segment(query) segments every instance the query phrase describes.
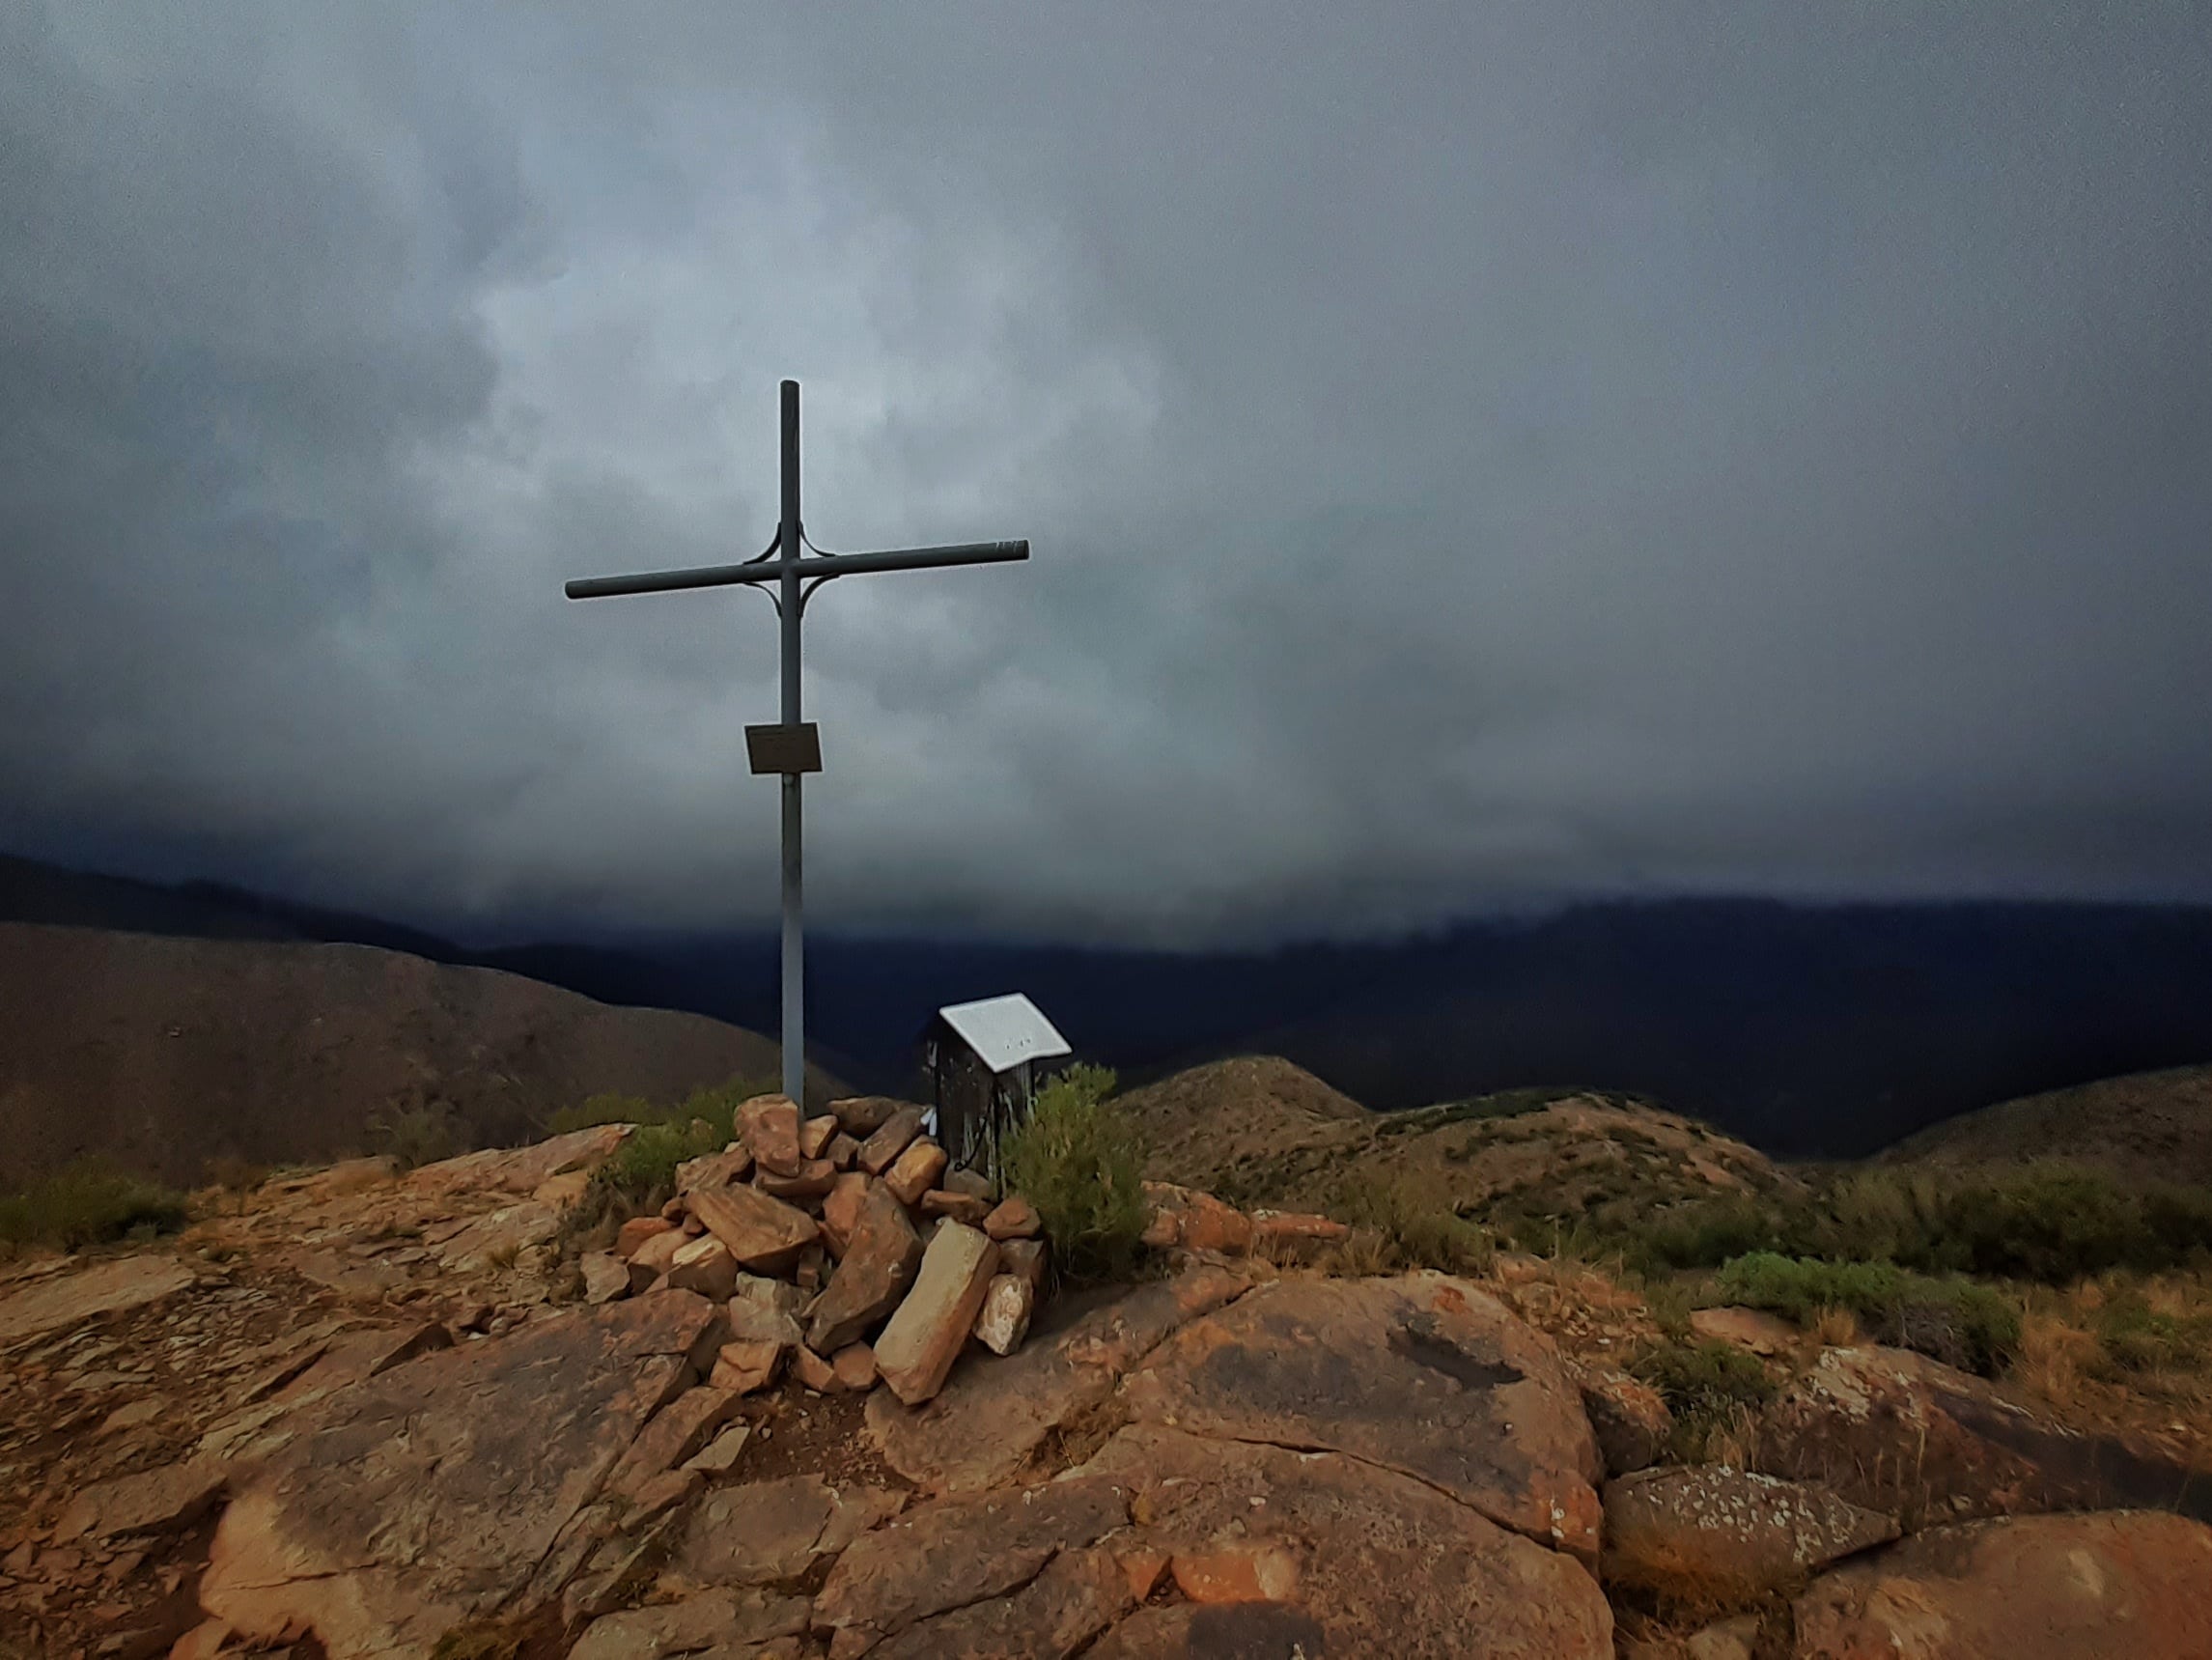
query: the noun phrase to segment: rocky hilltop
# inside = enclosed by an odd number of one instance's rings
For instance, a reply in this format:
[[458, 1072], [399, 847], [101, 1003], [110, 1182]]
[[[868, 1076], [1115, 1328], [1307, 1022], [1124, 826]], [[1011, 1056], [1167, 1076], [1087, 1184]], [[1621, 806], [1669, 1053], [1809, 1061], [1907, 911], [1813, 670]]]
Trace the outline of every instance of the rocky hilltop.
[[[1149, 1188], [1154, 1278], [1036, 1304], [1035, 1216], [959, 1181], [898, 1102], [844, 1101], [811, 1119], [774, 1097], [747, 1104], [732, 1145], [684, 1168], [669, 1205], [610, 1229], [595, 1179], [631, 1134], [621, 1124], [412, 1169], [360, 1160], [199, 1200], [200, 1219], [178, 1239], [99, 1255], [18, 1261], [0, 1282], [0, 1476], [16, 1501], [0, 1524], [0, 1653], [202, 1659], [229, 1654], [636, 1657], [1418, 1656], [2031, 1660], [2123, 1653], [2147, 1660], [2212, 1655], [2212, 1489], [2169, 1448], [2082, 1429], [2004, 1388], [1917, 1356], [1726, 1308], [1700, 1311], [1700, 1331], [1762, 1380], [1763, 1408], [1700, 1462], [1682, 1462], [1666, 1395], [1626, 1368], [1658, 1332], [1641, 1297], [1587, 1268], [1501, 1252], [1481, 1274], [1358, 1273], [1357, 1238], [1320, 1216], [1244, 1210], [1194, 1187]], [[1694, 1136], [1679, 1157], [1734, 1167]]]

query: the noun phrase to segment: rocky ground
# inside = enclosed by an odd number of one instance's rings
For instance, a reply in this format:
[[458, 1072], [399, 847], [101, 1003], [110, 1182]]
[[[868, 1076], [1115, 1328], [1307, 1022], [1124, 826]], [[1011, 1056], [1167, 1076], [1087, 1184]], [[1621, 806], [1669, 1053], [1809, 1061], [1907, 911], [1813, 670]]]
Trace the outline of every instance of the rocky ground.
[[[0, 1652], [26, 1655], [628, 1656], [1302, 1656], [1975, 1657], [2212, 1655], [2212, 1479], [2159, 1447], [2073, 1427], [2002, 1389], [1918, 1357], [1707, 1309], [1702, 1326], [1768, 1369], [1774, 1399], [1709, 1464], [1669, 1464], [1666, 1404], [1623, 1368], [1657, 1334], [1638, 1298], [1591, 1272], [1506, 1253], [1480, 1280], [1422, 1273], [1352, 1279], [1299, 1264], [1311, 1224], [1236, 1211], [1199, 1193], [1154, 1191], [1161, 1278], [1047, 1304], [1002, 1357], [970, 1339], [999, 1268], [986, 1215], [900, 1201], [922, 1252], [888, 1310], [821, 1322], [862, 1214], [794, 1194], [811, 1225], [844, 1235], [802, 1306], [750, 1282], [797, 1284], [810, 1238], [785, 1262], [722, 1210], [764, 1218], [731, 1162], [691, 1172], [688, 1199], [585, 1270], [563, 1224], [624, 1133], [615, 1126], [411, 1171], [357, 1161], [217, 1202], [181, 1238], [113, 1253], [15, 1264], [0, 1294]], [[837, 1356], [890, 1347], [902, 1385], [838, 1375]], [[939, 1312], [905, 1352], [891, 1328], [928, 1291]], [[773, 1308], [797, 1332], [760, 1326], [740, 1303]]]

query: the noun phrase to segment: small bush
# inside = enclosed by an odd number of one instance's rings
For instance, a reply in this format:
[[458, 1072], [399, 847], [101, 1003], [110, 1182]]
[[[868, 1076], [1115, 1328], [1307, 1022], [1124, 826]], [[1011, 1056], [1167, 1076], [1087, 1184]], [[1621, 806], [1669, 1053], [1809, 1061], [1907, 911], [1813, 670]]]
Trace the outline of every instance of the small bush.
[[42, 1246], [68, 1250], [132, 1237], [145, 1238], [182, 1226], [187, 1215], [183, 1196], [156, 1183], [118, 1170], [98, 1160], [79, 1160], [15, 1193], [0, 1196], [0, 1241], [13, 1248]]
[[563, 1135], [610, 1123], [648, 1123], [661, 1121], [666, 1112], [643, 1098], [613, 1092], [604, 1092], [589, 1097], [580, 1104], [557, 1109], [546, 1122], [547, 1135]]
[[367, 1128], [372, 1151], [391, 1156], [403, 1170], [453, 1157], [465, 1150], [467, 1138], [452, 1110], [441, 1103], [385, 1106], [371, 1116]]
[[1718, 1290], [1725, 1300], [1782, 1314], [1808, 1327], [1830, 1310], [1848, 1309], [1863, 1330], [1881, 1341], [1917, 1350], [1950, 1365], [1988, 1374], [2017, 1350], [2021, 1334], [2021, 1310], [2001, 1293], [1957, 1277], [1931, 1278], [1881, 1262], [1841, 1263], [1755, 1252], [1727, 1263], [1718, 1277]]
[[1008, 1188], [1026, 1196], [1038, 1209], [1059, 1272], [1077, 1281], [1127, 1279], [1137, 1261], [1147, 1213], [1140, 1183], [1145, 1152], [1136, 1126], [1106, 1101], [1116, 1084], [1113, 1072], [1079, 1064], [1039, 1092], [1030, 1118], [1008, 1138], [1001, 1150]]
[[1727, 1341], [1708, 1339], [1694, 1342], [1665, 1341], [1631, 1364], [1630, 1372], [1660, 1392], [1675, 1421], [1668, 1450], [1678, 1459], [1691, 1462], [1702, 1458], [1715, 1432], [1734, 1427], [1742, 1419], [1773, 1398], [1777, 1386], [1762, 1362]]

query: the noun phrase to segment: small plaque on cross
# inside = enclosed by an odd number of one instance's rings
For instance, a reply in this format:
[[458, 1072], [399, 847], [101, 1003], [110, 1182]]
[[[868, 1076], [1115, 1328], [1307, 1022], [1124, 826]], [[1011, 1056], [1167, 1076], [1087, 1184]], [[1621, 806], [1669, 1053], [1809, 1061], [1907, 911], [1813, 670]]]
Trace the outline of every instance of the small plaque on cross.
[[817, 723], [746, 725], [745, 733], [750, 772], [755, 774], [791, 774], [822, 772], [822, 765]]

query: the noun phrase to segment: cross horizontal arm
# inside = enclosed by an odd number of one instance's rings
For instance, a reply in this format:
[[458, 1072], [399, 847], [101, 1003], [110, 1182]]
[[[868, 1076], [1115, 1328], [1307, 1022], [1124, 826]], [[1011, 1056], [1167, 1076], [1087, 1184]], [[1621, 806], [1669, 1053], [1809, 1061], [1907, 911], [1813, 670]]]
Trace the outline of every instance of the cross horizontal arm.
[[780, 560], [569, 580], [563, 591], [572, 600], [678, 591], [726, 585], [778, 582], [787, 568], [795, 568], [800, 578], [826, 578], [853, 574], [1026, 560], [1030, 553], [1026, 539], [871, 552], [821, 555], [791, 562]]

